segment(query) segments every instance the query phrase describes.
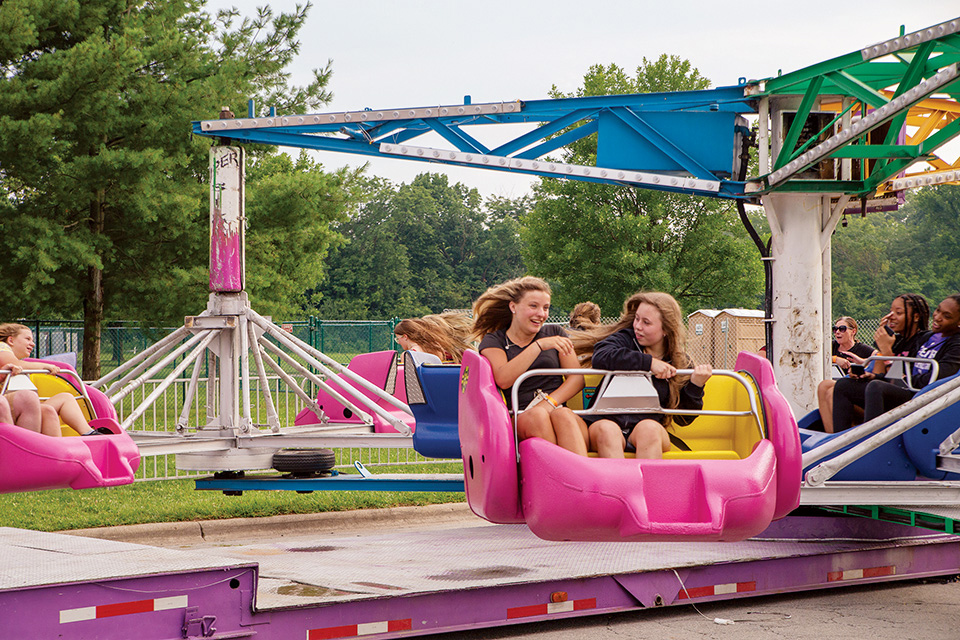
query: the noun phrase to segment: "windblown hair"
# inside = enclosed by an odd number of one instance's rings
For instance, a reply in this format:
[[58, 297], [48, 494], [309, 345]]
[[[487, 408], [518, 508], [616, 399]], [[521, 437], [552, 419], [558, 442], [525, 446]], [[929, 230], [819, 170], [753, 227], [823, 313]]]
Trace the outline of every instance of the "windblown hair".
[[906, 315], [906, 322], [903, 336], [908, 338], [920, 332], [927, 330], [929, 325], [930, 311], [928, 303], [922, 295], [909, 293], [898, 296], [904, 303]]
[[32, 330], [24, 325], [16, 323], [4, 323], [0, 325], [0, 342], [8, 342], [8, 338], [14, 337], [25, 330], [30, 331]]
[[585, 301], [576, 305], [570, 314], [569, 327], [576, 330], [585, 330], [594, 328], [599, 325], [601, 317], [601, 311], [599, 305], [590, 301]]
[[[593, 350], [596, 343], [625, 328], [632, 329], [639, 304], [646, 303], [654, 306], [660, 313], [665, 343], [664, 347], [665, 359], [678, 369], [693, 368], [693, 361], [685, 352], [686, 335], [681, 308], [675, 299], [667, 293], [642, 291], [634, 294], [625, 301], [620, 319], [614, 325], [601, 325], [595, 328], [573, 333], [570, 337], [584, 367], [591, 367]], [[679, 391], [688, 380], [690, 376], [675, 376], [669, 380], [670, 395], [668, 408], [676, 408], [679, 403]]]
[[423, 317], [430, 319], [436, 319], [446, 325], [456, 339], [469, 346], [470, 342], [470, 334], [472, 330], [472, 320], [467, 313], [459, 311], [446, 311], [440, 314], [433, 314]]
[[395, 335], [405, 335], [425, 352], [435, 354], [443, 361], [461, 363], [463, 351], [469, 348], [467, 337], [468, 324], [454, 316], [461, 316], [463, 314], [447, 313], [402, 320], [394, 328]]
[[489, 288], [474, 302], [473, 309], [474, 322], [471, 337], [477, 340], [494, 331], [509, 328], [512, 321], [512, 314], [508, 304], [512, 302], [517, 303], [527, 293], [531, 291], [541, 291], [550, 295], [551, 291], [546, 281], [532, 276], [526, 276], [502, 283]]

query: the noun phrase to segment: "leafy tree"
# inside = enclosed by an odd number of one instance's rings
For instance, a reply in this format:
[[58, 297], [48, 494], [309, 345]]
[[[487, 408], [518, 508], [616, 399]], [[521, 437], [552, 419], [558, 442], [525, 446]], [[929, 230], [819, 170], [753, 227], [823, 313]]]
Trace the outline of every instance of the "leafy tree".
[[[215, 118], [224, 104], [239, 112], [250, 96], [288, 112], [315, 109], [331, 97], [324, 88], [331, 74], [329, 67], [315, 71], [312, 81], [304, 87], [291, 87], [286, 69], [300, 48], [297, 37], [310, 5], [297, 6], [293, 13], [276, 15], [262, 7], [255, 18], [239, 20], [236, 11], [220, 11], [215, 18], [202, 11], [202, 0], [65, 0], [8, 0], [0, 4], [0, 189], [4, 226], [0, 275], [24, 294], [0, 304], [7, 318], [41, 313], [74, 316], [82, 305], [84, 322], [83, 374], [89, 378], [98, 376], [100, 331], [105, 318], [123, 313], [148, 318], [182, 316], [204, 297], [207, 236], [207, 139], [192, 139], [190, 120]], [[265, 157], [261, 168], [253, 158], [251, 173], [261, 182], [263, 197], [251, 188], [249, 217], [265, 227], [273, 222], [270, 241], [251, 233], [248, 255], [269, 250], [264, 267], [252, 270], [250, 283], [264, 286], [254, 295], [269, 308], [289, 310], [298, 277], [317, 278], [317, 268], [297, 263], [303, 256], [280, 255], [279, 219], [335, 217], [330, 205], [321, 203], [320, 191], [336, 196], [338, 179], [319, 176], [319, 168], [298, 162], [297, 167], [282, 166], [282, 159]], [[313, 229], [303, 233], [320, 255], [332, 238]], [[297, 250], [305, 245], [291, 228], [286, 238]], [[282, 210], [279, 200], [295, 208]]]
[[459, 183], [451, 185], [443, 174], [420, 174], [411, 183], [396, 186], [385, 180], [373, 180], [368, 183], [368, 194], [355, 214], [338, 229], [350, 242], [331, 253], [327, 275], [319, 289], [321, 314], [327, 317], [348, 318], [369, 318], [408, 317], [441, 311], [445, 308], [466, 308], [487, 286], [522, 274], [517, 217], [524, 202], [495, 198], [483, 206], [478, 192]]
[[960, 185], [943, 185], [935, 187], [920, 189], [910, 197], [904, 209], [904, 215], [912, 221], [910, 243], [896, 245], [898, 258], [905, 260], [909, 258], [914, 271], [925, 271], [926, 277], [921, 290], [935, 305], [948, 295], [960, 292]]
[[868, 214], [864, 219], [853, 217], [846, 226], [839, 226], [833, 237], [833, 281], [832, 302], [835, 315], [849, 315], [856, 318], [877, 318], [887, 313], [891, 300], [898, 295], [909, 292], [922, 293], [933, 306], [948, 295], [960, 291], [960, 186], [943, 185], [908, 193], [906, 204], [899, 211]]
[[[625, 298], [639, 289], [662, 290], [675, 296], [687, 312], [700, 307], [757, 306], [762, 285], [762, 268], [756, 250], [739, 223], [733, 206], [717, 200], [678, 195], [626, 187], [543, 178], [534, 189], [535, 208], [523, 219], [524, 257], [532, 272], [556, 283], [554, 305], [569, 307], [587, 298], [598, 303], [606, 314], [617, 314]], [[644, 60], [632, 78], [616, 65], [590, 67], [580, 88], [567, 95], [555, 87], [550, 91], [553, 98], [704, 89], [710, 84], [686, 59], [664, 55], [654, 61]], [[564, 151], [563, 162], [593, 165], [597, 152], [596, 134], [578, 141]]]

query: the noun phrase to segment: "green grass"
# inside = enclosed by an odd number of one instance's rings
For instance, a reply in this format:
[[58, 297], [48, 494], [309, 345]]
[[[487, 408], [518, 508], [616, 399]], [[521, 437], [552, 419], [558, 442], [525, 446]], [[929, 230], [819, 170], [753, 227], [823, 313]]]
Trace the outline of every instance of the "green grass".
[[[80, 490], [57, 490], [0, 495], [0, 526], [43, 531], [55, 531], [120, 525], [282, 515], [460, 502], [466, 500], [463, 493], [326, 491], [301, 494], [290, 491], [248, 491], [239, 496], [226, 496], [216, 491], [195, 491], [193, 480], [168, 480], [151, 482], [140, 482], [120, 487]], [[382, 467], [374, 471], [385, 473], [410, 472], [426, 473], [455, 472], [462, 467], [456, 463], [440, 463], [436, 465], [418, 465], [414, 468]]]

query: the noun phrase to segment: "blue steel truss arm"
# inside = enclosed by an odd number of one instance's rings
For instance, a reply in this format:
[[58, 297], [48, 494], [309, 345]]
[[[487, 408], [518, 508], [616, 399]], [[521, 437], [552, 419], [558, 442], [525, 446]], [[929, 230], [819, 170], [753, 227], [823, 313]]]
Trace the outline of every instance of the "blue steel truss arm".
[[652, 126], [639, 114], [627, 108], [613, 108], [609, 110], [626, 124], [650, 142], [666, 155], [672, 157], [686, 170], [693, 175], [705, 179], [716, 179], [713, 173], [659, 132], [656, 128]]
[[471, 151], [477, 153], [490, 153], [489, 149], [474, 138], [465, 133], [458, 125], [447, 125], [435, 119], [429, 119], [424, 121], [428, 126], [461, 151]]
[[[534, 143], [552, 136], [576, 124], [581, 121], [595, 116], [596, 111], [588, 109], [578, 109], [544, 124], [531, 132], [519, 136], [511, 141], [501, 145], [490, 152], [496, 155], [510, 155]], [[558, 147], [540, 153], [533, 157], [540, 157]]]
[[538, 158], [543, 157], [552, 152], [565, 146], [597, 132], [598, 126], [596, 119], [593, 119], [580, 126], [548, 139], [540, 145], [537, 145], [526, 151], [514, 155], [519, 158], [532, 160]]
[[[700, 91], [590, 97], [345, 112], [194, 122], [194, 133], [221, 139], [360, 154], [370, 156], [404, 157], [424, 161], [472, 166], [613, 184], [637, 184], [647, 188], [726, 198], [743, 197], [744, 183], [721, 179], [735, 174], [733, 146], [743, 131], [736, 117], [756, 110], [752, 101], [745, 99], [743, 85]], [[553, 162], [545, 156], [575, 141], [597, 133], [598, 156], [610, 160], [610, 166], [585, 167]], [[693, 126], [702, 121], [712, 126], [713, 138], [700, 144], [705, 148], [711, 145], [720, 149], [701, 149], [699, 155], [672, 140], [669, 114], [679, 114]], [[492, 125], [517, 124], [538, 125], [491, 150], [478, 135]], [[436, 149], [419, 144], [417, 139], [429, 133], [437, 135], [453, 149]], [[623, 141], [611, 120], [623, 121], [633, 132]], [[476, 164], [465, 156], [478, 156]], [[714, 162], [708, 167], [702, 155]]]
[[[196, 122], [194, 133], [222, 139], [426, 161], [638, 187], [725, 198], [754, 199], [767, 192], [808, 190], [860, 196], [960, 134], [958, 122], [923, 128], [925, 140], [897, 141], [908, 110], [936, 93], [949, 95], [953, 102], [959, 101], [955, 87], [960, 61], [960, 17], [780, 76], [710, 90], [519, 101], [332, 113]], [[745, 132], [743, 114], [784, 112], [786, 105], [799, 103], [800, 107], [773, 160], [772, 174], [736, 182]], [[825, 159], [855, 158], [876, 160], [868, 178], [815, 180], [799, 175], [811, 165]], [[845, 99], [859, 102], [859, 115], [854, 115], [850, 102], [811, 141], [801, 142], [808, 115], [824, 101], [841, 104]], [[548, 155], [586, 137], [596, 135], [596, 166], [562, 164]], [[507, 141], [485, 144], [479, 130], [506, 124], [525, 124], [533, 127]], [[874, 140], [868, 133], [889, 122], [891, 130], [884, 140]], [[420, 138], [430, 135], [452, 148], [434, 148]]]

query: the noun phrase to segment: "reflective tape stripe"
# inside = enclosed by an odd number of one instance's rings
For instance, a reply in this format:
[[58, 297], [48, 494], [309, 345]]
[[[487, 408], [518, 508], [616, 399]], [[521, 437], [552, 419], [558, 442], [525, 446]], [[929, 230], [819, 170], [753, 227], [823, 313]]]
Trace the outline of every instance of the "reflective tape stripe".
[[306, 636], [307, 640], [324, 640], [369, 635], [408, 630], [412, 630], [412, 619], [399, 619], [401, 620], [382, 621], [308, 630]]
[[698, 598], [737, 593], [743, 593], [756, 591], [756, 581], [747, 581], [749, 582], [727, 583], [702, 587], [680, 589], [677, 596], [678, 600]]
[[856, 580], [860, 579], [896, 575], [896, 570], [895, 566], [885, 566], [883, 567], [878, 567], [829, 572], [827, 578], [828, 582], [848, 580]]
[[188, 606], [188, 595], [125, 602], [64, 610], [60, 610], [60, 624], [65, 623], [105, 618], [132, 614], [183, 608]]
[[547, 615], [557, 613], [592, 609], [596, 608], [596, 598], [590, 598], [570, 601], [556, 602], [510, 608], [507, 611], [507, 619], [512, 619], [526, 617]]

